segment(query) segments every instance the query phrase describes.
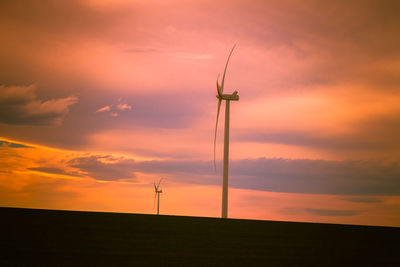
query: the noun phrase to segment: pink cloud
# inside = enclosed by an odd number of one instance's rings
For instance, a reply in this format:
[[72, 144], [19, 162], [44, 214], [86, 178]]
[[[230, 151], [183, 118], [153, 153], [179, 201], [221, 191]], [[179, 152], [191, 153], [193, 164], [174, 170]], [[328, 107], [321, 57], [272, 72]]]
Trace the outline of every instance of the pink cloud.
[[126, 110], [130, 110], [132, 108], [131, 105], [125, 104], [118, 104], [116, 107], [116, 109], [123, 111]]
[[107, 113], [112, 117], [118, 117], [120, 114], [122, 112], [133, 109], [132, 108], [132, 106], [128, 104], [124, 103], [121, 103], [121, 99], [118, 100], [118, 102], [120, 103], [116, 104], [107, 105], [103, 107], [96, 110], [96, 113]]
[[110, 106], [105, 106], [101, 108], [96, 111], [96, 113], [110, 111], [111, 107], [110, 109]]

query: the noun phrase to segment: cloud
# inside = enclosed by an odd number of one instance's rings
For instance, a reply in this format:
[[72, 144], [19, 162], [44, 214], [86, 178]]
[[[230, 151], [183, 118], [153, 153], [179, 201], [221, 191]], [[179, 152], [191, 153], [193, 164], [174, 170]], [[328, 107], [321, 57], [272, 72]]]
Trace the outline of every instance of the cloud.
[[0, 1], [0, 18], [6, 21], [10, 20], [17, 23], [13, 24], [17, 27], [28, 28], [32, 31], [38, 31], [42, 34], [63, 34], [85, 36], [108, 36], [113, 35], [112, 31], [115, 22], [118, 22], [123, 13], [129, 14], [127, 8], [119, 8], [121, 9], [112, 8], [102, 11], [91, 8], [82, 1], [78, 0], [64, 1], [47, 1], [44, 3], [37, 3], [23, 0], [23, 4], [8, 0]]
[[0, 147], [18, 148], [30, 148], [32, 147], [28, 146], [25, 145], [12, 142], [4, 141], [0, 140]]
[[[274, 90], [268, 80], [275, 79], [289, 88], [298, 88], [298, 84], [342, 82], [361, 78], [368, 80], [376, 75], [370, 75], [378, 66], [374, 61], [382, 59], [381, 66], [386, 66], [386, 60], [392, 56], [393, 61], [397, 60], [399, 36], [393, 34], [399, 20], [390, 4], [383, 4], [378, 1], [344, 3], [340, 2], [330, 3], [328, 8], [313, 1], [255, 1], [251, 6], [244, 0], [228, 3], [205, 1], [214, 7], [211, 12], [204, 4], [192, 3], [175, 5], [159, 3], [128, 3], [124, 6], [112, 5], [105, 9], [94, 9], [79, 1], [70, 1], [59, 3], [48, 1], [42, 4], [26, 1], [21, 5], [13, 1], [2, 1], [0, 10], [2, 22], [10, 35], [4, 34], [3, 55], [13, 55], [1, 62], [3, 77], [11, 84], [24, 79], [42, 82], [48, 79], [54, 84], [64, 85], [68, 80], [80, 93], [79, 113], [76, 105], [64, 124], [69, 123], [67, 127], [49, 131], [30, 129], [24, 130], [26, 140], [59, 146], [88, 147], [96, 134], [111, 129], [129, 131], [138, 126], [152, 132], [156, 128], [193, 127], [193, 132], [197, 132], [198, 127], [206, 128], [203, 118], [216, 110], [207, 107], [213, 105], [215, 76], [223, 67], [233, 37], [239, 40], [239, 48], [232, 59], [231, 71], [240, 70], [228, 80], [236, 87], [235, 77], [243, 82], [262, 81], [256, 86], [242, 86], [243, 106], [247, 99], [269, 93]], [[349, 136], [324, 136], [301, 132], [279, 132], [258, 138], [272, 142], [327, 149], [355, 149], [387, 147], [391, 143]], [[128, 92], [124, 96], [133, 107], [131, 112], [119, 110], [111, 111], [109, 98], [123, 91]], [[175, 51], [187, 51], [180, 56], [204, 56], [215, 55], [215, 62], [202, 61], [195, 65], [169, 55]], [[390, 80], [383, 74], [397, 75], [395, 66], [388, 71], [381, 69], [379, 79], [396, 84], [396, 79]], [[19, 127], [15, 127], [8, 136], [23, 140]], [[106, 106], [110, 107], [108, 111], [93, 113]], [[83, 96], [86, 90], [89, 95], [83, 103]], [[163, 53], [152, 53], [155, 47]], [[117, 66], [110, 69], [103, 66]]]
[[347, 198], [342, 198], [343, 200], [351, 202], [364, 203], [379, 203], [383, 202], [382, 200], [377, 198], [363, 197], [351, 197]]
[[31, 168], [27, 168], [30, 170], [47, 173], [54, 174], [66, 175], [71, 176], [81, 177], [83, 176], [77, 173], [66, 172], [65, 170], [59, 168], [49, 167], [33, 167]]
[[279, 213], [287, 215], [291, 215], [300, 214], [303, 212], [303, 209], [296, 207], [286, 207], [281, 209], [280, 208]]
[[130, 159], [111, 157], [113, 156], [100, 156], [94, 155], [92, 156], [75, 158], [69, 161], [68, 164], [70, 166], [78, 169], [84, 172], [89, 176], [95, 179], [99, 180], [110, 181], [114, 181], [124, 179], [131, 179], [135, 177], [134, 173], [135, 169], [134, 161]]
[[400, 115], [397, 111], [389, 114], [372, 116], [360, 119], [347, 123], [346, 127], [353, 129], [352, 132], [344, 134], [330, 134], [323, 131], [303, 132], [295, 131], [269, 132], [256, 131], [237, 135], [235, 140], [247, 142], [268, 143], [273, 143], [308, 147], [341, 151], [350, 150], [372, 150], [395, 149], [400, 148], [400, 142], [398, 138], [400, 134]]
[[[400, 195], [400, 165], [396, 163], [387, 163], [379, 161], [337, 161], [285, 159], [271, 159], [261, 158], [259, 159], [251, 159], [231, 161], [230, 176], [230, 186], [236, 188], [250, 189], [274, 192], [317, 194], [352, 195], [356, 197], [348, 197], [343, 200], [354, 202], [373, 203], [380, 201], [374, 197], [366, 197], [378, 195]], [[92, 178], [102, 180], [134, 179], [138, 173], [167, 175], [170, 179], [186, 183], [215, 185], [219, 184], [219, 179], [214, 173], [211, 161], [162, 160], [144, 161], [137, 161], [120, 157], [91, 155], [86, 157], [79, 157], [69, 161], [68, 165], [86, 173]]]
[[[0, 124], [0, 131], [5, 138], [24, 141], [54, 147], [69, 149], [86, 149], [88, 145], [92, 140], [91, 137], [97, 133], [113, 130], [135, 131], [139, 130], [143, 133], [146, 131], [151, 131], [150, 138], [155, 138], [154, 131], [160, 130], [173, 132], [175, 130], [187, 129], [197, 124], [198, 120], [208, 113], [203, 104], [204, 99], [202, 95], [198, 96], [202, 101], [193, 101], [193, 95], [189, 94], [183, 94], [174, 92], [160, 93], [151, 92], [147, 93], [137, 93], [123, 94], [121, 103], [130, 105], [132, 110], [118, 111], [119, 115], [117, 120], [108, 112], [95, 112], [100, 108], [113, 104], [109, 103], [110, 99], [116, 98], [115, 94], [103, 89], [102, 94], [91, 91], [83, 91], [79, 93], [79, 105], [76, 105], [69, 111], [67, 119], [58, 127], [46, 127], [45, 132], [42, 127], [30, 126], [24, 126], [22, 130], [20, 125], [12, 125]], [[156, 153], [149, 156], [156, 157], [173, 157], [180, 156], [173, 151], [166, 152], [158, 149], [154, 150], [150, 144], [146, 149]], [[139, 155], [131, 149], [135, 147], [132, 141], [131, 146], [120, 146], [120, 152]], [[143, 141], [138, 148], [143, 149], [144, 144]], [[118, 104], [117, 99], [114, 104]], [[192, 154], [188, 150], [188, 154]]]
[[119, 103], [115, 104], [107, 105], [103, 107], [96, 110], [96, 113], [108, 113], [111, 117], [115, 117], [119, 116], [121, 112], [123, 112], [127, 110], [131, 110], [132, 108], [132, 106], [128, 104], [124, 103], [121, 103], [121, 99], [118, 100]]
[[193, 101], [193, 95], [186, 92], [182, 93], [172, 92], [162, 92], [160, 93], [148, 92], [145, 94], [139, 94], [135, 95], [134, 106], [135, 111], [131, 119], [138, 125], [154, 128], [165, 128], [167, 129], [191, 127], [202, 115], [207, 114], [204, 104], [207, 100], [208, 95], [200, 94], [196, 95], [196, 101]]
[[387, 148], [388, 144], [381, 143], [376, 140], [369, 140], [364, 137], [366, 136], [360, 136], [356, 134], [348, 135], [320, 135], [316, 133], [301, 132], [291, 131], [285, 132], [255, 132], [243, 134], [237, 137], [236, 140], [246, 142], [269, 143], [284, 144], [288, 145], [312, 147], [322, 149], [346, 150], [363, 149], [374, 149]]
[[154, 173], [185, 174], [189, 174], [187, 173], [198, 175], [204, 175], [213, 174], [213, 170], [211, 167], [211, 162], [207, 161], [187, 161], [169, 160], [159, 161], [156, 160], [152, 161], [146, 161], [136, 162], [135, 166], [138, 171], [148, 173]]
[[103, 107], [98, 109], [96, 112], [97, 113], [103, 112], [110, 111], [111, 107], [110, 109], [110, 106], [105, 106]]
[[129, 110], [132, 108], [130, 105], [126, 104], [118, 104], [116, 107], [117, 110], [122, 110], [120, 111]]
[[38, 100], [35, 91], [36, 87], [34, 85], [26, 86], [8, 86], [0, 85], [0, 123], [19, 125], [60, 125], [68, 112], [70, 106], [78, 102], [76, 97], [72, 96], [64, 98], [52, 99], [44, 101]]
[[365, 160], [353, 160], [337, 161], [298, 159], [273, 159], [260, 158], [232, 162], [230, 172], [234, 177], [231, 184], [238, 187], [244, 187], [263, 190], [279, 192], [323, 194], [373, 195], [400, 195], [400, 165], [397, 163], [386, 163], [381, 161]]
[[[390, 77], [395, 77], [394, 72], [398, 75], [398, 71], [384, 71], [384, 76], [378, 63], [391, 62], [400, 55], [400, 39], [396, 31], [400, 24], [400, 20], [394, 11], [399, 9], [399, 4], [394, 1], [353, 1], [345, 4], [341, 1], [333, 1], [326, 5], [320, 5], [315, 1], [269, 1], [267, 5], [265, 1], [260, 1], [250, 6], [245, 6], [244, 1], [239, 1], [235, 8], [237, 14], [252, 16], [253, 20], [233, 21], [232, 25], [226, 28], [226, 32], [235, 32], [238, 38], [256, 43], [260, 46], [270, 50], [286, 48], [290, 51], [286, 54], [292, 54], [305, 63], [298, 73], [290, 73], [287, 78], [280, 76], [280, 81], [283, 85], [289, 81], [289, 85], [294, 85], [296, 81], [304, 85], [312, 81], [319, 84], [336, 83], [353, 80], [359, 83], [380, 85], [379, 90], [386, 89], [392, 90], [394, 85], [398, 87], [400, 80], [387, 77], [391, 73]], [[382, 78], [389, 78], [390, 82], [382, 86]]]
[[311, 214], [321, 216], [352, 216], [360, 214], [360, 211], [348, 210], [334, 210], [322, 209], [318, 209], [306, 208], [305, 211]]
[[[355, 195], [400, 195], [400, 165], [396, 163], [387, 163], [379, 161], [359, 161], [355, 160], [337, 161], [298, 159], [271, 159], [261, 158], [230, 161], [230, 187], [259, 190], [274, 192], [320, 194]], [[186, 161], [172, 160], [154, 161], [130, 162], [129, 171], [148, 173], [167, 174], [173, 179], [183, 182], [199, 184], [217, 184], [219, 180], [215, 176], [211, 161]]]

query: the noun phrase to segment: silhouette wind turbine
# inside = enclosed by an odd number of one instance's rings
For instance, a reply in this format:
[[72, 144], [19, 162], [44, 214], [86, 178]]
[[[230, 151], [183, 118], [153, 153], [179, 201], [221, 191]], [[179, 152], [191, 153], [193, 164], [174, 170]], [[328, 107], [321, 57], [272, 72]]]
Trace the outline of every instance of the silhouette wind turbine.
[[225, 116], [224, 139], [224, 146], [223, 169], [223, 176], [222, 199], [222, 218], [227, 218], [228, 202], [228, 179], [229, 157], [229, 127], [230, 105], [230, 101], [239, 101], [238, 91], [235, 91], [231, 94], [223, 94], [225, 77], [229, 61], [236, 44], [232, 48], [228, 57], [225, 67], [222, 79], [221, 86], [219, 83], [219, 73], [217, 79], [217, 93], [218, 102], [216, 122], [215, 128], [214, 143], [214, 168], [216, 172], [216, 140], [217, 134], [218, 122], [220, 111], [222, 101], [225, 100]]
[[159, 215], [159, 209], [160, 197], [160, 193], [162, 193], [162, 190], [159, 189], [160, 184], [162, 179], [161, 178], [157, 185], [156, 184], [154, 181], [155, 197], [154, 201], [158, 200], [157, 201], [157, 215]]

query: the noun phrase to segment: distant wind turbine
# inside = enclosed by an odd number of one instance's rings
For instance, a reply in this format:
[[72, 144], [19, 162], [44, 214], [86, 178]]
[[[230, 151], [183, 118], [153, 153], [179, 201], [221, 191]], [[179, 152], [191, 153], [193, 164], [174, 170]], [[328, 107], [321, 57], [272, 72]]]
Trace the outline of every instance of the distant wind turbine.
[[159, 209], [160, 197], [160, 193], [162, 193], [162, 190], [159, 189], [160, 184], [162, 179], [161, 178], [157, 185], [156, 184], [154, 181], [155, 197], [154, 201], [158, 200], [157, 201], [157, 215], [159, 215]]
[[223, 176], [222, 199], [222, 218], [227, 218], [228, 208], [228, 179], [229, 157], [229, 125], [230, 105], [230, 101], [239, 101], [238, 91], [235, 91], [231, 94], [223, 94], [224, 84], [227, 67], [231, 56], [236, 44], [232, 48], [228, 57], [225, 67], [222, 79], [221, 86], [219, 83], [219, 73], [217, 79], [217, 93], [218, 102], [216, 122], [215, 128], [214, 145], [214, 168], [216, 172], [216, 140], [217, 134], [218, 122], [222, 100], [225, 100], [225, 117], [224, 140], [224, 147], [223, 170]]

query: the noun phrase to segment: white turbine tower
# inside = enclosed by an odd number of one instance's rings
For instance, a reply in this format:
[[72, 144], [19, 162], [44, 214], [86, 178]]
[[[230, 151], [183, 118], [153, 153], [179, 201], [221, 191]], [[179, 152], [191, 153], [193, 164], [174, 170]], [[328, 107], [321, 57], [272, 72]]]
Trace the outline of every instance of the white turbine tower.
[[214, 168], [216, 172], [216, 140], [217, 134], [218, 122], [222, 100], [225, 100], [225, 117], [224, 140], [224, 146], [223, 169], [223, 176], [222, 199], [222, 218], [227, 218], [228, 214], [228, 179], [229, 157], [229, 125], [230, 105], [230, 101], [239, 101], [238, 91], [235, 91], [231, 94], [223, 94], [224, 84], [227, 67], [231, 56], [236, 44], [232, 48], [228, 57], [225, 67], [222, 79], [221, 86], [218, 82], [219, 76], [218, 74], [217, 81], [217, 92], [218, 104], [216, 121], [214, 141]]
[[162, 193], [162, 190], [159, 189], [160, 184], [162, 179], [161, 178], [157, 185], [156, 184], [154, 181], [155, 197], [154, 201], [158, 200], [157, 201], [157, 215], [159, 215], [159, 209], [160, 197], [160, 193]]

